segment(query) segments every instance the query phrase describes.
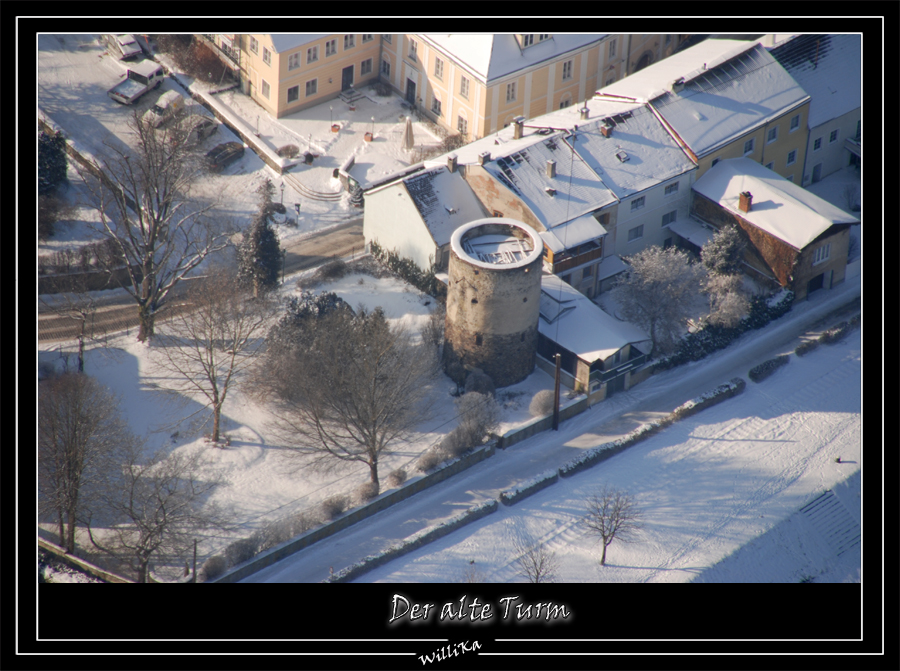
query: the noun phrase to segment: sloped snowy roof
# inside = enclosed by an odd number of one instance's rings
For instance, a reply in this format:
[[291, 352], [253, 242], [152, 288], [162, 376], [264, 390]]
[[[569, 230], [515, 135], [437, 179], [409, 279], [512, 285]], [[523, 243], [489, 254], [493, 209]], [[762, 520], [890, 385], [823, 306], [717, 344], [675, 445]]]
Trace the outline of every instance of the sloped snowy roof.
[[861, 106], [861, 36], [857, 34], [838, 34], [834, 35], [801, 35], [770, 50], [771, 54], [803, 88], [811, 97], [808, 126], [814, 128]]
[[683, 238], [699, 247], [703, 247], [712, 238], [714, 233], [705, 225], [691, 217], [691, 218], [676, 221], [669, 224], [668, 228]]
[[620, 321], [609, 315], [585, 296], [556, 276], [544, 274], [542, 279], [541, 317], [538, 321], [539, 332], [573, 353], [583, 360], [589, 362], [608, 358], [628, 344], [647, 341], [650, 337], [639, 328], [629, 323]]
[[545, 245], [555, 253], [559, 253], [567, 249], [573, 248], [596, 239], [607, 234], [606, 230], [591, 213], [589, 213], [565, 223], [559, 225], [549, 230], [539, 234]]
[[[509, 151], [492, 152], [492, 160], [484, 164], [485, 169], [508, 188], [519, 196], [548, 229], [616, 201], [614, 196], [590, 167], [573, 153], [572, 149], [565, 141], [563, 133], [556, 133], [546, 137], [534, 136], [529, 146]], [[556, 177], [547, 176], [547, 162], [556, 161]]]
[[[694, 47], [664, 60], [601, 90], [600, 96], [632, 97], [637, 100], [648, 100], [666, 121], [697, 156], [702, 156], [801, 104], [810, 97], [801, 87], [759, 43], [730, 40], [707, 40]], [[672, 84], [683, 77], [684, 87], [679, 92], [672, 91]]]
[[[624, 199], [633, 194], [692, 170], [696, 167], [647, 106], [624, 105], [620, 103], [607, 103], [589, 107], [592, 120], [579, 123], [573, 142], [577, 152], [601, 178], [606, 186], [612, 190], [619, 199]], [[599, 130], [604, 124], [613, 127], [611, 138], [604, 137]]]
[[551, 38], [522, 49], [513, 34], [424, 34], [419, 36], [464, 65], [481, 81], [486, 83], [548, 60], [559, 57], [567, 53], [601, 41], [607, 34], [552, 34]]
[[439, 246], [449, 243], [454, 230], [474, 220], [483, 218], [485, 213], [473, 191], [469, 187], [458, 172], [450, 173], [444, 165], [415, 174], [404, 179], [403, 183], [431, 234], [435, 242]]
[[[761, 229], [801, 250], [834, 224], [857, 224], [860, 220], [747, 157], [721, 161], [707, 171], [691, 188]], [[739, 194], [747, 190], [753, 195], [750, 212], [743, 212], [738, 208]]]
[[283, 53], [327, 37], [331, 34], [270, 34], [273, 46], [276, 53]]

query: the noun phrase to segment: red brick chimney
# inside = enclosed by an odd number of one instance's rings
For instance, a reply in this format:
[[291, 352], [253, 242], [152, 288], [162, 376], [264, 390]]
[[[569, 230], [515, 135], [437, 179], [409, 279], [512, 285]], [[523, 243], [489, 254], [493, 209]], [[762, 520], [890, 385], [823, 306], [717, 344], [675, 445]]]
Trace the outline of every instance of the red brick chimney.
[[603, 136], [607, 138], [611, 137], [612, 133], [612, 127], [604, 124], [600, 126], [600, 131]]
[[739, 208], [742, 212], [749, 213], [751, 209], [752, 203], [752, 195], [750, 191], [740, 192], [739, 204]]

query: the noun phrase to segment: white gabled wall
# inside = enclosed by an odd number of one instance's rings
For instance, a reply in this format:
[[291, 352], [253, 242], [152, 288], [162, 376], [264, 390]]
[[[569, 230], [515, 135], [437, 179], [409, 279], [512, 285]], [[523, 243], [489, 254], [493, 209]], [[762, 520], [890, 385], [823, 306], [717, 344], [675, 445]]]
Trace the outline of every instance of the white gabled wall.
[[431, 262], [428, 256], [435, 257], [437, 252], [435, 243], [404, 185], [400, 183], [366, 195], [366, 207], [364, 211], [364, 238], [367, 245], [375, 239], [382, 248], [395, 251], [402, 257], [411, 259], [423, 270], [427, 270]]

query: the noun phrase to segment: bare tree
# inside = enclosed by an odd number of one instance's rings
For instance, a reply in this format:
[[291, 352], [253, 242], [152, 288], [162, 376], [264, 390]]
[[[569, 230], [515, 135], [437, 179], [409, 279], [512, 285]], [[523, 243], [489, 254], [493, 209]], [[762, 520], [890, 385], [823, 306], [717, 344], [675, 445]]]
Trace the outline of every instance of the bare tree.
[[586, 510], [585, 522], [591, 533], [599, 536], [603, 546], [601, 565], [605, 565], [607, 548], [615, 539], [624, 542], [632, 542], [635, 538], [637, 533], [642, 527], [643, 512], [638, 508], [632, 496], [628, 493], [609, 486], [605, 486], [600, 490], [587, 498], [585, 502]]
[[487, 578], [483, 572], [476, 567], [475, 560], [471, 560], [468, 566], [464, 569], [458, 582], [467, 583], [487, 583]]
[[556, 574], [559, 569], [559, 562], [554, 552], [547, 549], [543, 542], [535, 542], [530, 538], [521, 534], [513, 537], [513, 548], [516, 555], [517, 573], [531, 583], [551, 583], [556, 581]]
[[75, 529], [86, 500], [94, 493], [103, 472], [112, 465], [110, 455], [119, 444], [128, 441], [130, 435], [119, 414], [117, 397], [93, 378], [79, 373], [65, 373], [40, 383], [38, 399], [38, 466], [39, 508], [43, 514], [52, 514], [58, 518], [60, 543], [71, 553], [75, 548]]
[[[205, 469], [199, 453], [191, 455], [176, 453], [165, 458], [161, 453], [144, 462], [141, 443], [135, 442], [122, 448], [121, 471], [107, 480], [97, 505], [87, 520], [87, 527], [92, 544], [101, 551], [125, 561], [136, 573], [138, 582], [149, 582], [150, 560], [159, 555], [186, 557], [198, 532], [208, 529], [224, 529], [228, 527], [221, 510], [206, 499], [221, 482], [221, 477]], [[98, 518], [107, 520], [106, 528], [99, 532], [95, 522]]]
[[200, 393], [213, 412], [212, 443], [218, 443], [220, 435], [221, 412], [228, 394], [245, 380], [244, 372], [264, 348], [265, 342], [264, 336], [270, 312], [269, 305], [263, 298], [254, 299], [245, 291], [223, 269], [214, 270], [209, 274], [217, 279], [194, 281], [186, 297], [191, 307], [164, 323], [157, 338], [159, 346], [153, 348], [153, 357], [157, 364], [171, 375], [164, 384], [168, 389], [187, 394]]
[[433, 349], [416, 342], [402, 325], [390, 326], [380, 307], [369, 313], [361, 307], [355, 315], [350, 310], [337, 310], [319, 318], [305, 319], [298, 327], [301, 332], [291, 345], [281, 345], [267, 356], [264, 379], [273, 399], [277, 427], [282, 438], [293, 449], [292, 453], [312, 458], [312, 465], [327, 469], [350, 463], [363, 463], [369, 467], [372, 483], [379, 485], [378, 469], [381, 458], [391, 452], [394, 442], [409, 435], [415, 425], [427, 417], [427, 400], [423, 390], [436, 374], [437, 364]]
[[125, 265], [128, 279], [124, 287], [138, 305], [140, 324], [138, 339], [144, 342], [153, 335], [156, 317], [163, 311], [174, 288], [208, 256], [226, 246], [227, 237], [208, 216], [213, 203], [202, 204], [191, 197], [191, 189], [201, 169], [201, 164], [189, 150], [187, 135], [175, 124], [169, 130], [159, 131], [143, 123], [136, 111], [129, 125], [136, 137], [136, 151], [107, 143], [106, 165], [94, 164], [88, 169], [80, 169], [100, 218], [97, 230], [114, 243], [119, 261]]
[[652, 339], [651, 356], [657, 352], [667, 353], [675, 348], [680, 334], [679, 330], [689, 314], [689, 303], [701, 288], [702, 269], [692, 262], [686, 253], [675, 248], [651, 247], [625, 259], [630, 265], [613, 291], [616, 301], [621, 307], [621, 314], [627, 320], [633, 322], [646, 330]]

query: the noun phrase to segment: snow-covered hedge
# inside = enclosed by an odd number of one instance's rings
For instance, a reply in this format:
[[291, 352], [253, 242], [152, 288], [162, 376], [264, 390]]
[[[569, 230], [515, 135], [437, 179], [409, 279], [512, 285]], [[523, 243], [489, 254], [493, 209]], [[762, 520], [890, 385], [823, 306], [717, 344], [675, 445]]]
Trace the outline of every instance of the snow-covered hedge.
[[754, 367], [749, 371], [748, 375], [751, 380], [758, 383], [773, 374], [779, 368], [787, 364], [789, 360], [789, 355], [783, 354], [766, 361]]
[[844, 338], [851, 329], [851, 325], [845, 321], [825, 331], [819, 338], [819, 342], [825, 344], [832, 344], [837, 342]]
[[745, 381], [738, 377], [683, 404], [664, 417], [642, 425], [616, 441], [612, 441], [591, 449], [560, 467], [558, 471], [560, 477], [569, 477], [598, 463], [622, 451], [628, 447], [647, 438], [676, 421], [741, 393], [746, 385]]
[[783, 288], [780, 292], [768, 298], [755, 297], [751, 302], [749, 314], [736, 327], [727, 327], [711, 324], [695, 332], [687, 334], [681, 341], [675, 353], [661, 359], [654, 365], [654, 371], [665, 370], [692, 361], [697, 361], [718, 350], [725, 348], [734, 340], [748, 331], [758, 329], [787, 313], [791, 309], [794, 293]]
[[512, 505], [558, 481], [558, 470], [551, 470], [543, 473], [521, 484], [513, 489], [501, 492], [499, 499], [501, 503], [508, 506]]
[[816, 340], [812, 340], [801, 343], [795, 350], [795, 354], [799, 357], [801, 357], [817, 348], [820, 343]]
[[370, 555], [332, 575], [323, 582], [347, 582], [379, 566], [448, 534], [465, 525], [481, 518], [497, 510], [498, 504], [497, 500], [492, 500], [473, 507], [458, 515], [438, 524], [429, 527], [411, 536], [379, 553]]

